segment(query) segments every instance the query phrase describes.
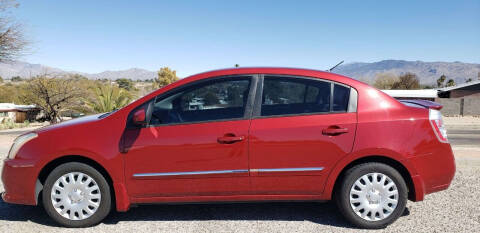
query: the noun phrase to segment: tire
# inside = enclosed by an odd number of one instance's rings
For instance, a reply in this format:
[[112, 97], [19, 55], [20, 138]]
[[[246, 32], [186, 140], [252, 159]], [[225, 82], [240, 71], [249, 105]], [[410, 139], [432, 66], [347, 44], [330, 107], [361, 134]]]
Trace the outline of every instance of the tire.
[[56, 222], [63, 226], [76, 228], [81, 227], [88, 227], [99, 223], [107, 216], [111, 209], [112, 204], [109, 184], [100, 172], [90, 166], [83, 163], [75, 162], [69, 162], [58, 166], [47, 176], [42, 194], [42, 199], [44, 208], [48, 215]]
[[400, 173], [392, 167], [382, 163], [372, 162], [357, 165], [347, 170], [336, 191], [334, 198], [338, 208], [344, 217], [355, 226], [368, 229], [377, 229], [384, 228], [398, 219], [404, 212], [408, 196], [408, 192], [406, 184]]

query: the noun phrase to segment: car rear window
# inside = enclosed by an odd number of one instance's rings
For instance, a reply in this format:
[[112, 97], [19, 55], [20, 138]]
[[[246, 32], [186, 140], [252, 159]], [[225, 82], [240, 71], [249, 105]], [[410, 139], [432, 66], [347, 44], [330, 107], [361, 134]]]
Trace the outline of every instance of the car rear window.
[[268, 116], [294, 114], [330, 112], [330, 100], [331, 84], [328, 82], [295, 78], [273, 77], [266, 76], [264, 81], [263, 90], [261, 112], [261, 116]]
[[272, 76], [265, 76], [264, 80], [261, 110], [261, 116], [272, 116], [298, 114], [340, 112], [348, 112], [350, 94], [350, 87], [327, 81], [309, 79], [296, 77]]

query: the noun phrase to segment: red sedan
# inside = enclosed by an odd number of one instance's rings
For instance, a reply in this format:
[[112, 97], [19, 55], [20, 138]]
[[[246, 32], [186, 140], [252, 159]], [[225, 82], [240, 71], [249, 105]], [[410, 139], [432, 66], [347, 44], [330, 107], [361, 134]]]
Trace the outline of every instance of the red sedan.
[[382, 228], [396, 220], [404, 211], [407, 200], [422, 201], [425, 195], [448, 188], [454, 176], [455, 168], [454, 158], [440, 114], [441, 105], [427, 101], [398, 101], [378, 90], [358, 81], [332, 73], [304, 69], [282, 68], [236, 68], [208, 72], [188, 77], [158, 90], [114, 112], [80, 118], [42, 128], [20, 136], [16, 139], [4, 163], [2, 178], [5, 188], [2, 198], [9, 203], [37, 205], [41, 199], [47, 214], [60, 224], [70, 227], [84, 227], [99, 223], [113, 208], [119, 211], [127, 211], [131, 205], [145, 203], [213, 202], [221, 201], [267, 201], [290, 200], [316, 201], [335, 200], [341, 213], [354, 225], [365, 228]]

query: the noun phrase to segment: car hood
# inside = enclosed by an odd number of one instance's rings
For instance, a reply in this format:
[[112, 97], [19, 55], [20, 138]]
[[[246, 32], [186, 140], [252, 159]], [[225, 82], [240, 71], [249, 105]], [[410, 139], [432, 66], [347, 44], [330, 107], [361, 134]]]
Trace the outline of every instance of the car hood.
[[95, 114], [97, 115], [92, 115], [73, 119], [55, 124], [46, 126], [35, 130], [35, 132], [40, 133], [61, 129], [68, 128], [75, 126], [84, 125], [101, 120], [102, 118], [98, 118], [103, 114]]

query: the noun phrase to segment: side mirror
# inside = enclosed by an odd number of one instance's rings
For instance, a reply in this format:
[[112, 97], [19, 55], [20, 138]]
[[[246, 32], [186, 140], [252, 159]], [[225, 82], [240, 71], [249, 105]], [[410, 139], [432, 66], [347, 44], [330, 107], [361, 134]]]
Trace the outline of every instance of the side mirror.
[[146, 115], [145, 109], [141, 108], [134, 112], [133, 117], [133, 123], [138, 126], [143, 126], [147, 124]]

